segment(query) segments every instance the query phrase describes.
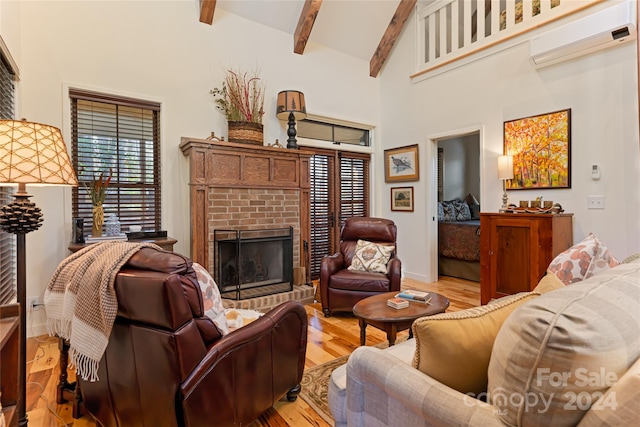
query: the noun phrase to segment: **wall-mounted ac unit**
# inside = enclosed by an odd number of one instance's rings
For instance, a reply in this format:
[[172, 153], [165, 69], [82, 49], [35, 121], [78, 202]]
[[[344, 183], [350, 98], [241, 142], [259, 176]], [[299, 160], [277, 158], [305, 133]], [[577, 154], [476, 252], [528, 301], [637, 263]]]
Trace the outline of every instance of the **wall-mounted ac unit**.
[[538, 68], [553, 64], [590, 53], [599, 50], [611, 47], [635, 39], [637, 35], [633, 17], [635, 12], [633, 3], [628, 0], [622, 3], [595, 13], [544, 33], [530, 40], [530, 61], [533, 66]]

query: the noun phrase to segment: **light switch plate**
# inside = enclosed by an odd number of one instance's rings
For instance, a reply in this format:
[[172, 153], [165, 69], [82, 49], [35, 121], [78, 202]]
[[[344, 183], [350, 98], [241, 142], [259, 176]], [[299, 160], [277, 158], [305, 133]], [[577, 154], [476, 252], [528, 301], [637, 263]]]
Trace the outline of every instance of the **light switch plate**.
[[605, 196], [601, 195], [597, 196], [588, 196], [588, 209], [605, 209]]

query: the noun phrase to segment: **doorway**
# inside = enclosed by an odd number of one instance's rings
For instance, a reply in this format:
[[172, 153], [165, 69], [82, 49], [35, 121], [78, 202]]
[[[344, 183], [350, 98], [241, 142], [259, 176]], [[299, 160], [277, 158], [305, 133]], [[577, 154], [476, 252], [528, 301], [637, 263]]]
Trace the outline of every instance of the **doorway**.
[[[431, 224], [428, 228], [431, 242], [431, 279], [436, 281], [441, 274], [440, 268], [443, 268], [445, 275], [479, 281], [479, 261], [470, 261], [466, 259], [456, 259], [450, 260], [452, 249], [449, 245], [450, 241], [449, 236], [440, 237], [440, 224], [443, 220], [442, 213], [439, 209], [440, 202], [463, 201], [472, 198], [480, 202], [481, 198], [481, 131], [478, 127], [436, 136], [431, 138], [430, 163], [434, 167], [433, 178], [430, 185], [428, 199], [432, 201], [433, 214], [429, 216]], [[448, 264], [443, 267], [440, 262], [440, 251], [449, 255], [445, 260]], [[480, 207], [476, 205], [473, 217], [479, 219]], [[474, 231], [478, 233], [479, 243], [479, 222]]]

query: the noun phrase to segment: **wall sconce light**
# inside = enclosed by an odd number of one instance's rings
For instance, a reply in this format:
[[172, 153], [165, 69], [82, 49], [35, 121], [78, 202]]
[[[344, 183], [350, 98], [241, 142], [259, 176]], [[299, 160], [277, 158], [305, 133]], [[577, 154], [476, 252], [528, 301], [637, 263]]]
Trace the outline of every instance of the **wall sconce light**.
[[288, 127], [287, 134], [289, 137], [287, 141], [287, 148], [293, 149], [297, 149], [296, 130], [295, 126], [296, 120], [300, 120], [306, 118], [306, 107], [304, 95], [302, 92], [291, 90], [287, 90], [279, 92], [277, 99], [277, 117], [281, 120], [288, 119]]
[[502, 206], [499, 212], [505, 212], [508, 207], [508, 196], [506, 190], [506, 180], [514, 178], [513, 165], [513, 156], [509, 155], [503, 155], [498, 157], [498, 178], [502, 180], [503, 187]]

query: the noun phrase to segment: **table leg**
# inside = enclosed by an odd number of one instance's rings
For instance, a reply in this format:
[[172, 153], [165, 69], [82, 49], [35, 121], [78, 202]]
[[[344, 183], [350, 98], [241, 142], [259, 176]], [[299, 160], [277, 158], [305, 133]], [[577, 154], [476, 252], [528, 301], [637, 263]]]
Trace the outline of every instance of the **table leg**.
[[62, 338], [59, 338], [59, 345], [60, 357], [59, 361], [60, 373], [59, 381], [57, 385], [56, 394], [56, 400], [58, 404], [63, 404], [70, 400], [72, 401], [72, 416], [76, 419], [82, 417], [82, 398], [80, 386], [80, 382], [78, 381], [71, 383], [67, 382], [68, 376], [67, 370], [68, 364], [68, 353], [70, 345], [67, 341]]
[[362, 346], [366, 345], [366, 330], [367, 324], [365, 320], [361, 318], [359, 319], [360, 331], [360, 345]]
[[67, 370], [68, 362], [68, 357], [69, 345], [63, 338], [59, 338], [59, 342], [58, 345], [60, 354], [59, 361], [60, 372], [59, 381], [57, 385], [56, 396], [56, 400], [59, 405], [67, 401], [64, 396], [64, 391], [71, 389], [70, 385], [67, 380], [68, 376]]
[[395, 323], [391, 323], [386, 325], [387, 338], [389, 343], [389, 346], [393, 346], [395, 344], [397, 332], [397, 328]]

